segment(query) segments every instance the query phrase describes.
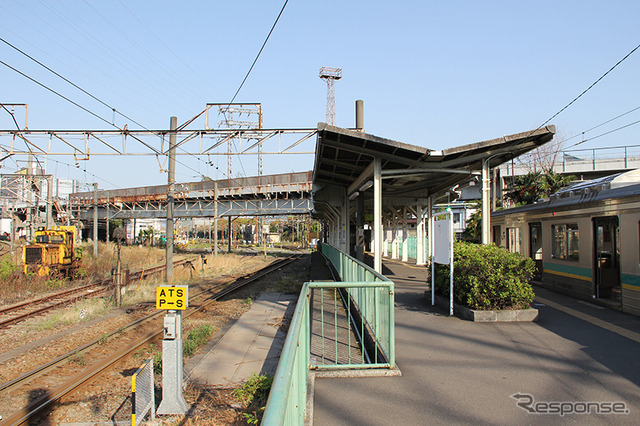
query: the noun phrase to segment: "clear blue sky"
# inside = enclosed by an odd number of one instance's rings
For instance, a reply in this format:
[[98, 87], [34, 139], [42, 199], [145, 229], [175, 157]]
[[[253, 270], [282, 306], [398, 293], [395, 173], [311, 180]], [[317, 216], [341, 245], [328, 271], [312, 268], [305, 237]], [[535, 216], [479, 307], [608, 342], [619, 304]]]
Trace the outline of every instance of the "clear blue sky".
[[[354, 100], [365, 100], [365, 129], [371, 134], [433, 149], [452, 147], [534, 129], [568, 103], [640, 43], [639, 29], [640, 2], [634, 1], [446, 1], [312, 1], [290, 0], [273, 34], [235, 102], [262, 102], [265, 128], [314, 127], [325, 118], [326, 85], [317, 77], [320, 66], [342, 67], [344, 77], [336, 83], [336, 125], [354, 127]], [[206, 102], [229, 102], [249, 68], [285, 0], [237, 1], [193, 1], [189, 2], [117, 0], [107, 1], [54, 0], [50, 1], [2, 0], [0, 4], [0, 36], [150, 129], [168, 128], [172, 114], [182, 123], [204, 109]], [[636, 52], [578, 101], [551, 122], [566, 139], [612, 118], [640, 106], [640, 51]], [[0, 103], [29, 103], [29, 129], [110, 129], [111, 127], [0, 64]], [[48, 172], [89, 182], [98, 181], [103, 188], [161, 184], [167, 181], [154, 158], [93, 157], [76, 168], [47, 160]], [[112, 112], [1, 43], [0, 59], [58, 91], [110, 121]], [[580, 145], [584, 148], [639, 145], [640, 124]], [[312, 169], [312, 155], [265, 158], [265, 174]], [[198, 174], [223, 178], [215, 169], [193, 158], [183, 158], [177, 168], [177, 181], [199, 180]], [[589, 138], [640, 119], [640, 110], [584, 135]], [[255, 157], [246, 157], [233, 170], [256, 174]], [[6, 111], [0, 111], [0, 129], [12, 129], [16, 126]], [[14, 159], [4, 160], [0, 173], [16, 170]], [[73, 157], [54, 159], [72, 165]], [[225, 169], [226, 159], [219, 157], [219, 168]], [[580, 137], [568, 140], [567, 147], [580, 141]], [[117, 117], [116, 124], [123, 126], [127, 121]], [[313, 151], [315, 139], [305, 145]]]

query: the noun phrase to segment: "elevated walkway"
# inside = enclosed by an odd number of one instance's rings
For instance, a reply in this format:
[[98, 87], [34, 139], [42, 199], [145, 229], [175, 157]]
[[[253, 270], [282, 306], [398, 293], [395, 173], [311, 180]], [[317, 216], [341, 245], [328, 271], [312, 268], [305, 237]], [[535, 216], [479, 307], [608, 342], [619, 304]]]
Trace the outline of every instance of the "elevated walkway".
[[[537, 288], [535, 306], [541, 311], [538, 323], [475, 323], [448, 316], [442, 311], [427, 304], [424, 298], [428, 269], [395, 261], [385, 261], [383, 273], [395, 283], [396, 361], [403, 377], [333, 378], [316, 378], [313, 405], [313, 423], [317, 425], [461, 424], [517, 424], [578, 422], [582, 424], [637, 424], [637, 414], [640, 409], [640, 371], [637, 367], [640, 356], [640, 319]], [[531, 414], [516, 404], [527, 400], [513, 398], [514, 394], [531, 395], [535, 403], [542, 402], [622, 402], [629, 414], [585, 414], [545, 415]], [[585, 406], [574, 405], [579, 410]]]

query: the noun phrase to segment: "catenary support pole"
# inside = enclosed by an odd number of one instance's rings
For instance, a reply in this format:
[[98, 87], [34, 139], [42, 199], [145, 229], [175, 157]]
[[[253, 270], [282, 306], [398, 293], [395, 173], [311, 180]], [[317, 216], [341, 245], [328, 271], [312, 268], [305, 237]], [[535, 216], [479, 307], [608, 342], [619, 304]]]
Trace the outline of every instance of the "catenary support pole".
[[214, 241], [214, 255], [217, 256], [218, 254], [218, 184], [216, 181], [214, 184]]
[[228, 253], [232, 252], [233, 229], [232, 223], [233, 219], [232, 216], [228, 216]]
[[94, 204], [93, 227], [93, 254], [96, 259], [98, 255], [98, 183], [94, 183]]
[[52, 212], [53, 208], [53, 176], [51, 175], [47, 177], [47, 192], [46, 215], [46, 225], [47, 229], [54, 225]]
[[[169, 146], [167, 201], [166, 232], [166, 282], [171, 284], [173, 268], [173, 255], [174, 233], [174, 211], [175, 183], [175, 155], [176, 135], [173, 131], [170, 135]], [[170, 130], [175, 131], [177, 127], [177, 117], [174, 116], [170, 118]]]

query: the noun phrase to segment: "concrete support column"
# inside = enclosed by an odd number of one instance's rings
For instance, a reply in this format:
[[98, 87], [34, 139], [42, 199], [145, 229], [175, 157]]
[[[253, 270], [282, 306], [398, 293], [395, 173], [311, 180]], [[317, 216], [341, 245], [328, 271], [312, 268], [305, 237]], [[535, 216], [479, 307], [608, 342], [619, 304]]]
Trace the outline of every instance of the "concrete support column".
[[383, 231], [382, 220], [382, 181], [381, 177], [382, 167], [380, 158], [374, 158], [374, 202], [373, 206], [374, 216], [374, 223], [373, 232], [375, 244], [374, 257], [374, 270], [381, 274], [382, 272], [382, 235]]
[[424, 214], [422, 206], [418, 205], [416, 208], [417, 232], [416, 230], [417, 238], [417, 244], [416, 265], [421, 266], [426, 265], [424, 252], [425, 251], [424, 242], [425, 233], [424, 220], [423, 214]]
[[490, 240], [490, 188], [489, 161], [483, 159], [482, 164], [482, 245], [489, 244]]

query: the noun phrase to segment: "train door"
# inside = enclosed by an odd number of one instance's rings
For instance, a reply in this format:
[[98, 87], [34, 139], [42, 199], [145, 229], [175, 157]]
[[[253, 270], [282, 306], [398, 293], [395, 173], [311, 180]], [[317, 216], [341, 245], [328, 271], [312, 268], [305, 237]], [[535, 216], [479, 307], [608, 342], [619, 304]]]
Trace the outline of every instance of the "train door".
[[542, 244], [542, 225], [539, 221], [535, 223], [529, 223], [529, 235], [530, 237], [529, 242], [530, 256], [535, 262], [536, 267], [533, 278], [539, 280], [542, 276], [543, 267]]
[[612, 217], [593, 218], [594, 240], [594, 298], [608, 298], [619, 301], [621, 292], [620, 283], [620, 274], [619, 259], [620, 255], [619, 246], [619, 229], [618, 216]]

